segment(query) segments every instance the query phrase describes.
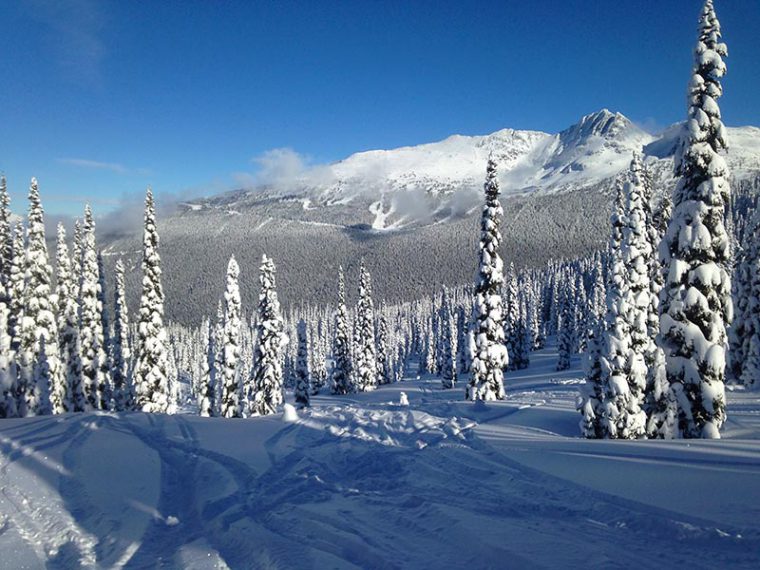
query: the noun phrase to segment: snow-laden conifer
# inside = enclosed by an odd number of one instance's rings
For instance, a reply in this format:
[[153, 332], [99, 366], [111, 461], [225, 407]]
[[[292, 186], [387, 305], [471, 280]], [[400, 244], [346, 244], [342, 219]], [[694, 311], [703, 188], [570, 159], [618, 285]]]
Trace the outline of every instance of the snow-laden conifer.
[[[8, 331], [9, 310], [6, 295], [0, 295], [0, 418], [16, 417], [18, 414], [17, 405], [16, 368], [11, 347], [11, 337]], [[0, 294], [5, 287], [0, 282]]]
[[668, 380], [675, 394], [678, 405], [680, 434], [685, 437], [717, 438], [726, 417], [724, 386], [726, 339], [726, 326], [732, 319], [731, 286], [728, 268], [730, 261], [730, 241], [724, 227], [724, 207], [729, 195], [728, 169], [720, 151], [726, 149], [726, 135], [717, 101], [722, 93], [720, 81], [726, 70], [723, 58], [727, 52], [725, 44], [721, 43], [720, 25], [714, 11], [712, 0], [706, 0], [700, 18], [694, 68], [688, 91], [688, 119], [675, 159], [675, 174], [679, 178], [673, 197], [673, 215], [659, 252], [669, 270], [661, 298], [660, 343], [665, 353]]
[[471, 376], [465, 396], [471, 400], [499, 400], [505, 397], [503, 376], [509, 361], [504, 335], [504, 319], [501, 294], [504, 281], [504, 268], [499, 252], [501, 238], [499, 226], [503, 212], [499, 199], [500, 193], [495, 163], [492, 157], [488, 160], [486, 180], [484, 187], [486, 201], [482, 214], [479, 253], [480, 259], [478, 277], [476, 284], [473, 314], [469, 340], [470, 346]]
[[79, 335], [81, 355], [83, 387], [88, 409], [108, 409], [110, 404], [110, 385], [103, 363], [107, 362], [104, 347], [104, 339], [102, 327], [102, 306], [99, 297], [100, 281], [95, 240], [95, 224], [90, 206], [86, 205], [82, 231], [82, 245], [81, 274], [79, 296]]
[[343, 269], [339, 266], [338, 277], [338, 300], [335, 316], [335, 324], [332, 350], [333, 362], [331, 374], [332, 393], [337, 394], [346, 394], [352, 391], [351, 374], [351, 363], [348, 312], [345, 300], [345, 287]]
[[389, 353], [389, 340], [388, 336], [389, 334], [387, 320], [383, 310], [377, 317], [377, 329], [376, 333], [377, 343], [377, 360], [378, 368], [377, 375], [379, 384], [387, 384], [392, 382], [392, 378], [391, 361]]
[[442, 379], [442, 387], [445, 389], [450, 389], [455, 387], [457, 381], [456, 340], [456, 330], [453, 318], [450, 296], [446, 287], [443, 288], [441, 306], [439, 312], [439, 374]]
[[70, 373], [73, 367], [81, 373], [81, 369], [78, 339], [78, 322], [76, 297], [78, 292], [72, 281], [71, 262], [66, 241], [66, 234], [63, 224], [59, 223], [57, 229], [56, 276], [57, 315], [59, 350], [63, 368], [51, 390], [51, 402], [53, 413], [64, 413], [70, 411], [76, 411], [72, 394], [72, 387], [74, 383], [81, 386], [81, 377], [73, 381]]
[[216, 327], [210, 320], [206, 327], [205, 351], [204, 366], [200, 387], [200, 396], [199, 407], [201, 416], [211, 417], [216, 415], [217, 405], [216, 388], [217, 380], [216, 357], [217, 353], [216, 344]]
[[0, 175], [0, 282], [7, 308], [10, 309], [8, 304], [9, 296], [9, 290], [11, 275], [11, 268], [13, 260], [13, 231], [11, 225], [11, 219], [10, 198], [7, 191], [6, 179], [4, 175]]
[[378, 366], [377, 362], [374, 309], [371, 288], [371, 278], [362, 259], [360, 266], [359, 297], [356, 316], [357, 323], [357, 337], [356, 342], [357, 350], [355, 372], [356, 387], [359, 392], [374, 390], [378, 385], [377, 372]]
[[289, 340], [283, 331], [283, 321], [281, 316], [275, 281], [275, 266], [273, 261], [263, 254], [260, 269], [260, 279], [261, 287], [258, 306], [256, 353], [254, 361], [253, 378], [254, 394], [252, 408], [254, 414], [265, 415], [275, 413], [283, 402], [283, 377], [282, 368], [283, 350]]
[[[23, 308], [23, 316], [20, 323], [20, 344], [17, 354], [17, 361], [19, 365], [19, 375], [25, 388], [26, 400], [24, 414], [35, 415], [42, 413], [50, 413], [50, 389], [54, 383], [62, 381], [59, 377], [63, 372], [59, 354], [59, 342], [52, 282], [52, 271], [49, 261], [45, 233], [43, 211], [36, 179], [32, 178], [29, 193], [29, 208], [27, 226], [27, 242], [25, 282]], [[45, 357], [40, 359], [40, 348], [43, 344]]]
[[155, 206], [152, 192], [150, 188], [146, 192], [142, 268], [143, 273], [142, 290], [138, 320], [136, 351], [136, 363], [134, 371], [134, 379], [137, 408], [145, 412], [167, 413], [170, 406], [169, 385], [167, 375], [167, 339], [163, 321], [164, 313], [164, 296], [161, 281], [161, 263], [158, 250], [159, 238], [156, 226]]
[[650, 277], [652, 253], [648, 230], [645, 200], [647, 196], [646, 183], [640, 158], [635, 155], [623, 185], [623, 212], [614, 225], [614, 232], [619, 231], [619, 239], [612, 240], [612, 262], [608, 286], [607, 313], [604, 341], [602, 348], [602, 378], [605, 394], [603, 429], [605, 437], [630, 439], [644, 437], [646, 430], [646, 415], [643, 409], [648, 370], [645, 358], [651, 349], [648, 318], [651, 305]]
[[21, 223], [17, 223], [13, 233], [13, 259], [11, 263], [11, 275], [8, 290], [10, 313], [8, 321], [8, 331], [11, 336], [11, 344], [14, 354], [18, 352], [21, 341], [21, 323], [24, 317], [24, 291], [26, 287], [26, 245], [24, 239], [24, 227]]
[[226, 288], [224, 295], [224, 315], [223, 338], [221, 349], [222, 353], [222, 362], [221, 377], [222, 385], [221, 416], [229, 418], [243, 416], [244, 407], [242, 399], [241, 370], [241, 300], [238, 282], [239, 274], [239, 267], [233, 255], [228, 262]]
[[506, 285], [504, 292], [505, 317], [504, 321], [505, 331], [505, 343], [507, 348], [509, 359], [508, 370], [515, 370], [517, 367], [515, 356], [518, 349], [520, 331], [519, 330], [519, 309], [517, 287], [517, 278], [514, 265], [511, 261], [507, 272]]
[[129, 376], [129, 362], [131, 355], [128, 332], [129, 330], [128, 309], [126, 301], [124, 266], [123, 262], [120, 258], [115, 265], [114, 312], [114, 321], [112, 346], [112, 375], [114, 406], [115, 410], [120, 411], [132, 409], [134, 402], [134, 396], [131, 382]]
[[299, 407], [307, 407], [310, 405], [311, 379], [308, 360], [309, 346], [307, 329], [305, 321], [301, 319], [298, 324], [297, 331], [298, 348], [297, 351], [296, 372], [295, 370], [296, 379], [294, 393], [295, 400]]

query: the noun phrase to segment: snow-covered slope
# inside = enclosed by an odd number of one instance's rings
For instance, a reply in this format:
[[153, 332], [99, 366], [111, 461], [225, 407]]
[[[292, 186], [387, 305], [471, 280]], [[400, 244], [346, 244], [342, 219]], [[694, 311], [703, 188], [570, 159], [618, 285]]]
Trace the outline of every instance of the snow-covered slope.
[[[295, 421], [283, 414], [243, 420], [162, 415], [93, 413], [0, 421], [0, 567], [7, 568], [536, 568], [757, 568], [760, 563], [760, 532], [756, 523], [760, 470], [760, 400], [756, 392], [728, 392], [728, 422], [721, 441], [594, 441], [579, 439], [575, 398], [581, 374], [577, 360], [571, 370], [555, 373], [556, 353], [552, 348], [534, 354], [528, 370], [507, 375], [508, 400], [477, 406], [463, 400], [461, 388], [442, 392], [439, 378], [410, 378], [370, 393], [314, 397], [312, 410], [299, 412]], [[402, 391], [410, 405], [399, 405]]]

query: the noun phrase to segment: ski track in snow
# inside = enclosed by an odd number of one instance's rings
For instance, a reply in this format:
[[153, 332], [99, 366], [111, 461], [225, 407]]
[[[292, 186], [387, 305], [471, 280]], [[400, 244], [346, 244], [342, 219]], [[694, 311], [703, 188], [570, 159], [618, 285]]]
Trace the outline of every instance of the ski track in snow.
[[[747, 439], [706, 442], [594, 442], [576, 438], [578, 417], [573, 408], [579, 368], [555, 374], [552, 350], [535, 353], [531, 369], [507, 374], [508, 400], [479, 407], [461, 400], [461, 389], [441, 391], [439, 380], [425, 377], [346, 397], [319, 395], [295, 423], [284, 423], [278, 416], [243, 420], [138, 414], [82, 414], [0, 422], [0, 549], [13, 567], [172, 568], [480, 568], [627, 567], [756, 568], [760, 560], [760, 531], [754, 523], [759, 512], [756, 488], [741, 487], [760, 476], [760, 443]], [[701, 497], [691, 497], [695, 507], [687, 509], [680, 499], [666, 500], [680, 480], [685, 486], [702, 476], [719, 479], [732, 502], [723, 513], [699, 508]], [[760, 439], [757, 397], [728, 394], [738, 400], [731, 430]], [[127, 444], [136, 483], [125, 491], [128, 479], [98, 480], [97, 471]], [[633, 483], [641, 476], [662, 480], [664, 500], [653, 500]], [[409, 394], [409, 406], [398, 406], [400, 390]], [[102, 492], [111, 492], [115, 502], [103, 506]], [[621, 488], [631, 478], [632, 490]]]

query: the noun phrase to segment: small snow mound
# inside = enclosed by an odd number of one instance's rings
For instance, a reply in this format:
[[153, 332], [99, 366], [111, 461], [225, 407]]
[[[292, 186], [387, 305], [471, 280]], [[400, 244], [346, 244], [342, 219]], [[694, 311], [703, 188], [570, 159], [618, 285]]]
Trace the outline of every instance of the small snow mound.
[[287, 423], [293, 423], [298, 421], [298, 415], [296, 410], [294, 406], [290, 404], [285, 403], [283, 407], [283, 413], [282, 420]]
[[402, 406], [409, 406], [409, 401], [406, 393], [402, 391], [400, 394], [399, 405]]
[[179, 520], [177, 517], [173, 516], [167, 516], [165, 520], [165, 524], [168, 526], [175, 526], [179, 524]]

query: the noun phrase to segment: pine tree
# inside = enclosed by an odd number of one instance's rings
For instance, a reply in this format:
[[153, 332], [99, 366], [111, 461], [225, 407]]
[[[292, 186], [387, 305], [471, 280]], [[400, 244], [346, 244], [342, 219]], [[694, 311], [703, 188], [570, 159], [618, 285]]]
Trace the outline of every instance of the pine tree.
[[604, 437], [605, 433], [602, 427], [602, 419], [600, 415], [603, 409], [604, 395], [601, 361], [601, 350], [602, 346], [601, 339], [603, 332], [603, 324], [599, 323], [590, 330], [587, 343], [588, 350], [584, 358], [584, 367], [586, 382], [581, 389], [577, 407], [582, 415], [580, 423], [581, 433], [583, 437], [595, 439]]
[[456, 331], [453, 319], [448, 289], [444, 287], [442, 294], [442, 301], [439, 313], [439, 346], [440, 360], [439, 373], [442, 378], [442, 387], [445, 389], [451, 389], [455, 387], [457, 380], [456, 344]]
[[110, 409], [113, 405], [113, 380], [111, 375], [112, 365], [111, 329], [108, 316], [107, 300], [106, 277], [102, 253], [98, 250], [97, 255], [98, 279], [98, 293], [97, 297], [101, 320], [101, 327], [103, 338], [103, 343], [102, 343], [104, 358], [100, 363], [101, 368], [101, 372], [105, 379], [104, 387], [101, 396], [101, 407], [104, 409]]
[[66, 235], [63, 224], [59, 223], [57, 230], [56, 270], [56, 286], [59, 351], [64, 367], [51, 391], [51, 401], [53, 413], [59, 414], [74, 410], [74, 403], [71, 390], [72, 382], [70, 375], [71, 361], [79, 362], [79, 352], [77, 322], [77, 311], [76, 298], [72, 282], [71, 263], [66, 242]]
[[156, 227], [154, 199], [150, 187], [146, 192], [142, 267], [143, 273], [141, 301], [138, 319], [138, 331], [134, 377], [137, 407], [144, 412], [166, 413], [170, 406], [170, 398], [167, 374], [167, 339], [163, 321], [164, 313], [164, 297], [161, 281], [160, 257], [158, 252], [159, 238]]
[[377, 365], [376, 342], [374, 326], [374, 307], [371, 290], [371, 279], [362, 259], [360, 270], [359, 299], [357, 306], [356, 322], [357, 326], [357, 333], [356, 343], [357, 347], [356, 370], [355, 368], [357, 390], [361, 392], [374, 390], [377, 386]]
[[[11, 349], [11, 338], [8, 330], [9, 310], [5, 295], [0, 295], [0, 418], [8, 418], [18, 416], [17, 403], [16, 369], [14, 361], [14, 355]], [[0, 282], [0, 294], [4, 288]]]
[[23, 227], [21, 223], [17, 223], [14, 230], [13, 251], [10, 274], [10, 280], [8, 293], [10, 310], [8, 328], [11, 339], [11, 348], [14, 354], [18, 352], [21, 341], [21, 329], [20, 325], [23, 319], [26, 266], [26, 256]]
[[390, 359], [388, 352], [388, 327], [386, 317], [382, 310], [377, 319], [377, 330], [376, 334], [377, 342], [377, 359], [378, 367], [377, 376], [379, 384], [387, 384], [392, 382], [392, 375]]
[[660, 251], [661, 257], [669, 269], [661, 300], [660, 343], [665, 353], [668, 379], [678, 403], [680, 434], [685, 437], [720, 438], [719, 430], [726, 418], [724, 386], [726, 329], [732, 318], [731, 285], [728, 269], [730, 261], [730, 242], [724, 226], [724, 206], [729, 196], [728, 169], [720, 151], [726, 149], [725, 132], [717, 102], [722, 93], [720, 81], [726, 70], [722, 57], [728, 52], [721, 42], [720, 25], [714, 12], [712, 0], [706, 0], [701, 14], [693, 75], [689, 84], [687, 128], [675, 156], [675, 174], [679, 178], [674, 194], [673, 216]]
[[4, 175], [0, 177], [0, 285], [2, 285], [3, 299], [8, 306], [9, 294], [9, 290], [11, 279], [11, 269], [13, 261], [13, 234], [11, 224], [11, 220], [10, 199], [7, 190], [6, 179]]
[[506, 307], [505, 322], [505, 335], [507, 351], [509, 356], [509, 364], [508, 369], [513, 370], [517, 369], [517, 363], [515, 357], [517, 353], [518, 349], [520, 331], [519, 330], [519, 312], [517, 288], [517, 278], [514, 266], [511, 261], [509, 267], [507, 285], [505, 293], [505, 303]]
[[[25, 410], [26, 415], [34, 415], [51, 412], [49, 399], [51, 386], [62, 381], [59, 377], [63, 372], [58, 352], [59, 342], [55, 313], [57, 309], [53, 302], [52, 275], [45, 238], [43, 211], [36, 179], [32, 178], [29, 193], [29, 208], [27, 228], [27, 247], [23, 315], [20, 327], [20, 344], [17, 356], [19, 367], [19, 375], [25, 388], [26, 399]], [[40, 358], [40, 345], [44, 345], [44, 358]]]
[[216, 358], [216, 328], [209, 320], [207, 327], [205, 346], [205, 364], [201, 381], [199, 407], [201, 416], [210, 417], [215, 416], [217, 407], [216, 388], [217, 379]]
[[240, 364], [241, 350], [241, 298], [238, 284], [239, 272], [239, 267], [233, 255], [228, 262], [226, 290], [224, 296], [224, 318], [222, 352], [222, 362], [221, 377], [222, 385], [221, 416], [229, 418], [243, 416], [243, 406]]
[[557, 371], [562, 371], [568, 369], [571, 363], [571, 355], [573, 351], [574, 328], [575, 314], [573, 305], [574, 293], [574, 282], [570, 279], [565, 279], [566, 288], [562, 293], [560, 298], [559, 307], [560, 320], [558, 334], [558, 362], [556, 367]]
[[282, 355], [289, 338], [283, 333], [283, 322], [280, 312], [280, 306], [276, 292], [275, 277], [275, 265], [271, 259], [263, 254], [260, 269], [261, 290], [259, 294], [256, 354], [253, 371], [254, 399], [252, 407], [253, 414], [264, 415], [275, 413], [283, 401], [283, 392]]
[[608, 307], [604, 341], [602, 348], [602, 380], [605, 392], [604, 421], [604, 432], [606, 437], [631, 439], [644, 437], [646, 430], [646, 415], [643, 409], [648, 370], [645, 358], [651, 349], [648, 318], [651, 307], [650, 293], [651, 245], [648, 234], [645, 200], [647, 194], [642, 164], [638, 156], [635, 155], [623, 186], [623, 213], [619, 218], [614, 231], [619, 231], [619, 241], [615, 238], [613, 242], [611, 277], [608, 287]]
[[130, 379], [128, 365], [131, 354], [128, 333], [129, 327], [125, 288], [124, 264], [120, 258], [115, 265], [114, 314], [114, 330], [112, 346], [112, 375], [114, 398], [114, 410], [121, 411], [132, 409], [134, 402], [134, 397]]
[[333, 365], [331, 373], [332, 390], [333, 394], [346, 394], [352, 391], [351, 374], [350, 343], [349, 333], [348, 312], [345, 301], [345, 286], [342, 266], [338, 269], [338, 302], [335, 315], [335, 327], [332, 351], [333, 355]]
[[82, 231], [82, 243], [81, 276], [79, 296], [79, 334], [81, 354], [83, 389], [87, 402], [88, 409], [109, 409], [110, 388], [103, 364], [106, 360], [102, 323], [102, 306], [99, 299], [99, 276], [95, 240], [95, 222], [88, 204], [85, 209], [85, 216]]
[[298, 324], [297, 333], [298, 343], [298, 347], [296, 367], [296, 381], [294, 395], [299, 407], [307, 407], [310, 405], [311, 377], [309, 369], [308, 356], [308, 338], [305, 320], [301, 319]]
[[504, 383], [504, 372], [509, 364], [509, 359], [505, 342], [501, 292], [504, 281], [503, 263], [498, 251], [501, 239], [499, 228], [500, 220], [503, 212], [499, 199], [500, 193], [495, 163], [492, 157], [488, 160], [486, 181], [484, 187], [486, 200], [482, 215], [481, 227], [479, 276], [476, 285], [473, 316], [469, 339], [470, 347], [471, 377], [467, 388], [466, 397], [470, 400], [500, 400], [505, 398]]

